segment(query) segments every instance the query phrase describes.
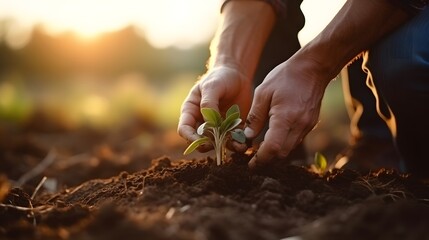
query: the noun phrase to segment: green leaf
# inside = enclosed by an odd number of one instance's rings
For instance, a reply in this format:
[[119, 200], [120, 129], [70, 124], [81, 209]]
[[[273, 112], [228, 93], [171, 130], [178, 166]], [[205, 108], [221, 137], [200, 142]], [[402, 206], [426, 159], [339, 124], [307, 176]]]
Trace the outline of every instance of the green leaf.
[[204, 138], [200, 138], [192, 142], [186, 149], [183, 154], [186, 155], [191, 153], [200, 146], [205, 143], [209, 141], [209, 138], [207, 137], [202, 137]]
[[205, 122], [199, 126], [197, 130], [197, 134], [201, 136], [204, 135], [206, 129], [213, 128], [213, 125], [212, 124], [208, 122]]
[[230, 115], [222, 122], [220, 128], [221, 126], [221, 131], [223, 132], [235, 119], [239, 118], [239, 114], [235, 113], [233, 113]]
[[197, 134], [199, 135], [203, 135], [204, 133], [204, 129], [205, 131], [207, 124], [208, 126], [208, 122], [205, 122], [199, 126], [197, 130]]
[[230, 121], [225, 120], [222, 124], [221, 127], [221, 132], [225, 133], [226, 132], [230, 131], [239, 125], [242, 121], [239, 117], [238, 119], [234, 119]]
[[240, 116], [240, 112], [239, 108], [237, 104], [232, 105], [227, 111], [226, 114], [226, 118], [227, 118], [233, 114], [238, 114], [238, 117], [237, 118], [241, 117]]
[[324, 155], [318, 152], [315, 153], [314, 163], [317, 168], [318, 169], [322, 172], [324, 172], [326, 170], [327, 166], [327, 161]]
[[246, 141], [246, 137], [243, 130], [241, 129], [236, 129], [231, 132], [231, 134], [232, 138], [236, 141], [240, 143], [245, 143]]
[[238, 105], [234, 104], [236, 105], [232, 105], [228, 110], [226, 114], [226, 119], [222, 122], [221, 127], [221, 131], [224, 132], [230, 131], [240, 124], [242, 120], [240, 118], [240, 114]]
[[211, 108], [201, 108], [201, 114], [202, 114], [205, 121], [208, 122], [214, 126], [220, 126], [222, 121], [222, 119], [220, 113], [215, 110]]

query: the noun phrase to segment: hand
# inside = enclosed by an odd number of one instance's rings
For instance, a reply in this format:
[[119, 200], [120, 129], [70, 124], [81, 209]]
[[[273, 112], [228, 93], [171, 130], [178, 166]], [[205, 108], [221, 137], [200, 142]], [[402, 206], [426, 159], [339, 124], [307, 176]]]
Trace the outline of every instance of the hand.
[[314, 65], [311, 61], [303, 62], [296, 62], [292, 59], [281, 64], [275, 68], [269, 73], [260, 86], [256, 89], [253, 103], [246, 122], [245, 134], [247, 138], [253, 139], [260, 133], [264, 126], [267, 119], [269, 120], [269, 128], [256, 154], [249, 163], [249, 168], [254, 168], [259, 165], [263, 165], [270, 162], [275, 158], [285, 159], [290, 151], [300, 143], [307, 133], [311, 131], [318, 121], [322, 98], [326, 87], [330, 80], [315, 71]]
[[[220, 112], [223, 116], [229, 107], [234, 104], [239, 105], [242, 116], [246, 116], [250, 107], [253, 88], [251, 81], [244, 76], [237, 68], [223, 66], [219, 66], [212, 69], [202, 77], [202, 78], [191, 90], [184, 102], [181, 109], [181, 114], [178, 126], [178, 131], [179, 135], [188, 141], [192, 142], [200, 137], [196, 134], [196, 129], [203, 121], [200, 111], [201, 108], [205, 107], [212, 108]], [[202, 147], [197, 150], [206, 151], [211, 149]]]

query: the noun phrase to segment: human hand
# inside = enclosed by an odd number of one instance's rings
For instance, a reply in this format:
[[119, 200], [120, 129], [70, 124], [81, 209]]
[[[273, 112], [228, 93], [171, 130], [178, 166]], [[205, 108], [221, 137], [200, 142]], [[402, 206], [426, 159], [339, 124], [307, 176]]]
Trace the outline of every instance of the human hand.
[[260, 165], [264, 165], [270, 162], [275, 158], [283, 159], [286, 158], [290, 151], [298, 145], [302, 140], [314, 127], [318, 121], [321, 104], [325, 88], [329, 82], [330, 78], [319, 73], [313, 68], [309, 66], [314, 63], [308, 62], [296, 62], [292, 59], [279, 65], [270, 72], [264, 80], [262, 84], [256, 88], [253, 102], [246, 123], [246, 127], [244, 131], [247, 138], [253, 139], [260, 133], [264, 126], [267, 119], [269, 120], [269, 128], [266, 133], [264, 139], [255, 155], [249, 163], [249, 168], [254, 168]]
[[[202, 108], [212, 108], [220, 112], [223, 116], [229, 107], [234, 104], [238, 105], [241, 111], [242, 116], [246, 116], [250, 107], [253, 87], [251, 81], [236, 68], [224, 66], [220, 66], [212, 69], [202, 77], [190, 91], [182, 106], [180, 118], [178, 126], [178, 134], [189, 142], [192, 142], [200, 137], [196, 132], [198, 125], [204, 122], [200, 110]], [[207, 151], [211, 149], [210, 146], [202, 146], [197, 150], [202, 151]]]

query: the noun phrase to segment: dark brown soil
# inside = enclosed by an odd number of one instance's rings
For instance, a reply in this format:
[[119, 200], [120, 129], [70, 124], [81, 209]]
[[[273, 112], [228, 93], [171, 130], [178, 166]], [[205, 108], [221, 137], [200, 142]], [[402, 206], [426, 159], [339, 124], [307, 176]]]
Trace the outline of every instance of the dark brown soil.
[[[31, 191], [12, 187], [3, 198], [0, 210], [0, 239], [152, 239], [156, 240], [173, 239], [223, 240], [280, 239], [295, 236], [300, 236], [292, 239], [429, 239], [429, 185], [407, 175], [384, 169], [364, 175], [350, 170], [336, 170], [320, 176], [306, 168], [278, 163], [251, 173], [246, 166], [250, 156], [233, 154], [227, 164], [218, 167], [210, 157], [204, 159], [182, 160], [163, 157], [154, 160], [149, 168], [135, 172], [124, 172], [109, 178], [96, 178], [68, 188], [64, 188], [52, 193], [43, 190], [31, 199]], [[8, 186], [7, 178], [0, 178], [0, 199], [2, 187]], [[79, 175], [80, 169], [75, 169], [71, 174]]]

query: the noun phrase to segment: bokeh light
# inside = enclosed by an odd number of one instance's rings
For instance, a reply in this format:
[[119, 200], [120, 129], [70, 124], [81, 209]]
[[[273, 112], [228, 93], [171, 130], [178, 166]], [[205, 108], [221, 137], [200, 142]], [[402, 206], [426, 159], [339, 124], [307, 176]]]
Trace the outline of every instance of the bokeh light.
[[20, 0], [14, 1], [0, 0], [0, 15], [4, 19], [10, 19], [10, 25], [7, 35], [8, 42], [12, 45], [22, 46], [25, 38], [27, 40], [32, 27], [41, 23], [49, 34], [59, 34], [65, 31], [71, 31], [75, 32], [84, 39], [91, 39], [105, 32], [116, 31], [129, 25], [133, 25], [140, 29], [140, 33], [145, 35], [150, 43], [156, 47], [166, 47], [170, 46], [187, 47], [200, 43], [208, 41], [211, 37], [219, 15], [220, 0], [214, 0], [209, 1], [189, 0], [178, 1], [172, 0], [161, 0], [155, 1], [143, 0], [139, 1], [133, 0], [121, 0], [92, 1], [80, 0], [71, 1], [61, 0], [46, 0], [42, 2], [29, 0]]
[[[219, 12], [222, 1], [177, 0], [122, 0], [88, 1], [46, 0], [42, 1], [24, 0], [0, 0], [0, 133], [5, 140], [15, 133], [44, 132], [97, 131], [123, 140], [128, 138], [145, 139], [139, 146], [150, 146], [148, 139], [155, 142], [156, 134], [165, 134], [167, 146], [175, 146], [174, 141], [180, 141], [175, 132], [181, 103], [198, 77], [204, 73], [206, 62], [209, 56], [208, 47], [220, 18]], [[301, 6], [306, 18], [306, 25], [299, 35], [301, 43], [305, 44], [317, 35], [346, 0], [305, 0]], [[336, 101], [326, 100], [337, 109], [342, 100], [337, 89], [332, 95]], [[330, 120], [340, 118], [330, 111], [323, 111]]]

